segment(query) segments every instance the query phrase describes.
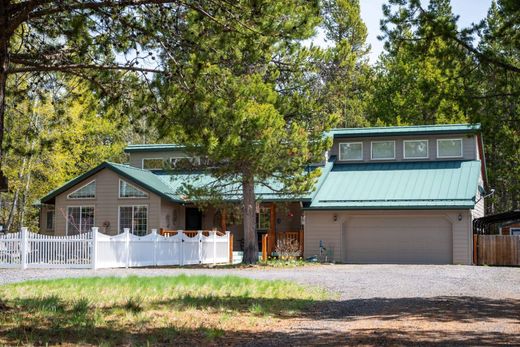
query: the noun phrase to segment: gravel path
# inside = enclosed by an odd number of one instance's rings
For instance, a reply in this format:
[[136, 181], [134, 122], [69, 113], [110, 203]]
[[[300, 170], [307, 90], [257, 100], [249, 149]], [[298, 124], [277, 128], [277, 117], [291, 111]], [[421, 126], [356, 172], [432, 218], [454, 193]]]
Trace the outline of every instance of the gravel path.
[[437, 346], [478, 345], [482, 346], [513, 345], [520, 346], [520, 268], [459, 266], [381, 265], [324, 265], [289, 269], [218, 269], [196, 268], [187, 269], [165, 268], [97, 270], [0, 270], [0, 284], [19, 282], [32, 279], [95, 276], [119, 276], [138, 275], [147, 276], [184, 274], [235, 275], [257, 279], [282, 279], [295, 281], [305, 285], [320, 286], [338, 294], [336, 299], [318, 303], [308, 312], [279, 326], [270, 334], [256, 334], [241, 332], [234, 335], [233, 344], [257, 346], [296, 345], [416, 345]]
[[234, 275], [257, 279], [282, 279], [295, 281], [302, 284], [319, 286], [340, 294], [340, 299], [387, 298], [430, 297], [441, 296], [465, 296], [520, 299], [520, 268], [463, 266], [409, 265], [323, 265], [280, 269], [272, 268], [263, 269], [252, 268], [230, 269], [188, 268], [145, 268], [86, 270], [85, 269], [71, 270], [55, 269], [51, 270], [33, 269], [24, 270], [8, 269], [0, 269], [0, 285], [28, 280], [96, 276], [126, 276], [131, 275], [148, 276], [188, 274], [193, 275], [199, 274], [214, 275]]

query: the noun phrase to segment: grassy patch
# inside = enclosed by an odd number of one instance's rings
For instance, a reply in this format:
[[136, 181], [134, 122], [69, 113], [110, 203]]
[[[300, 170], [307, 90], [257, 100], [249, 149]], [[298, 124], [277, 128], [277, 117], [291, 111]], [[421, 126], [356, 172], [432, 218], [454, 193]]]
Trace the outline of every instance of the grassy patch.
[[261, 281], [229, 276], [224, 277], [192, 276], [181, 275], [173, 277], [82, 278], [45, 281], [32, 281], [0, 287], [0, 344], [67, 344], [116, 345], [179, 344], [182, 340], [208, 343], [239, 331], [267, 330], [274, 325], [299, 314], [317, 300], [324, 300], [328, 295], [320, 290], [303, 287], [291, 282], [279, 281]]

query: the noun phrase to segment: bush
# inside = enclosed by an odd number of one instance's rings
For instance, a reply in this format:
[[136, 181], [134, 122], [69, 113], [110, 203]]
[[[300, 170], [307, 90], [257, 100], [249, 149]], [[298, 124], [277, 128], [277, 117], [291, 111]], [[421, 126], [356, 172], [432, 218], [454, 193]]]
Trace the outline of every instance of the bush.
[[300, 246], [297, 240], [286, 238], [283, 239], [279, 239], [276, 244], [275, 251], [278, 255], [280, 259], [285, 260], [290, 260], [299, 258], [301, 255], [301, 251]]

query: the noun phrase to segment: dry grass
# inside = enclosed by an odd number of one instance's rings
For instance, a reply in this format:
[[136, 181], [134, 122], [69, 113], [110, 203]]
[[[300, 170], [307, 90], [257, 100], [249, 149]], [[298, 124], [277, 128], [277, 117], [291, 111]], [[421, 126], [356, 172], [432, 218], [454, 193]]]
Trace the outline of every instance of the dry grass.
[[297, 315], [315, 301], [325, 299], [328, 295], [320, 290], [306, 288], [290, 282], [278, 281], [261, 281], [235, 277], [183, 276], [172, 277], [85, 278], [47, 281], [34, 281], [0, 287], [0, 345], [26, 344], [99, 345], [216, 344], [225, 337], [227, 342], [237, 332], [268, 331], [270, 327], [276, 326]]

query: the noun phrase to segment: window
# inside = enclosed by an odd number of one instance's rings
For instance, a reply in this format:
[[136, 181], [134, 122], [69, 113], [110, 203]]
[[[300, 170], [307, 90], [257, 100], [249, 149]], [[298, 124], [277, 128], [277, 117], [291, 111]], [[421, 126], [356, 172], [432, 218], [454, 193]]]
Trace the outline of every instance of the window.
[[391, 159], [395, 159], [395, 141], [373, 141], [371, 144], [371, 158], [377, 160]]
[[95, 180], [88, 183], [80, 188], [69, 194], [68, 194], [67, 198], [70, 199], [92, 199], [96, 197], [96, 182]]
[[94, 207], [88, 206], [76, 206], [72, 207], [67, 207], [67, 226], [66, 235], [72, 235], [86, 232], [91, 231], [91, 228], [94, 227]]
[[513, 235], [519, 235], [520, 237], [520, 228], [510, 228], [510, 234]]
[[462, 139], [437, 139], [437, 158], [458, 158], [463, 156], [462, 149]]
[[142, 168], [148, 170], [162, 170], [164, 167], [164, 160], [160, 158], [147, 158], [142, 160]]
[[49, 230], [53, 230], [54, 228], [54, 224], [55, 212], [52, 210], [50, 210], [46, 212], [46, 229]]
[[148, 197], [148, 194], [139, 189], [133, 185], [125, 181], [120, 179], [119, 182], [119, 197], [122, 198], [143, 198]]
[[138, 236], [142, 236], [147, 234], [147, 206], [139, 206], [119, 206], [119, 232], [123, 233], [125, 228], [129, 228], [131, 233]]
[[428, 158], [428, 140], [404, 140], [403, 144], [404, 159], [415, 159]]
[[180, 167], [180, 168], [188, 166], [188, 167], [193, 166], [200, 165], [200, 158], [198, 157], [176, 156], [178, 157], [171, 157], [170, 160], [170, 164], [172, 168], [175, 168]]
[[259, 230], [269, 230], [270, 228], [270, 221], [271, 209], [266, 207], [261, 207], [259, 211], [260, 212], [256, 214], [256, 229]]
[[342, 160], [348, 161], [349, 160], [362, 160], [363, 158], [363, 146], [362, 142], [353, 142], [351, 143], [340, 143], [339, 146], [339, 159]]

